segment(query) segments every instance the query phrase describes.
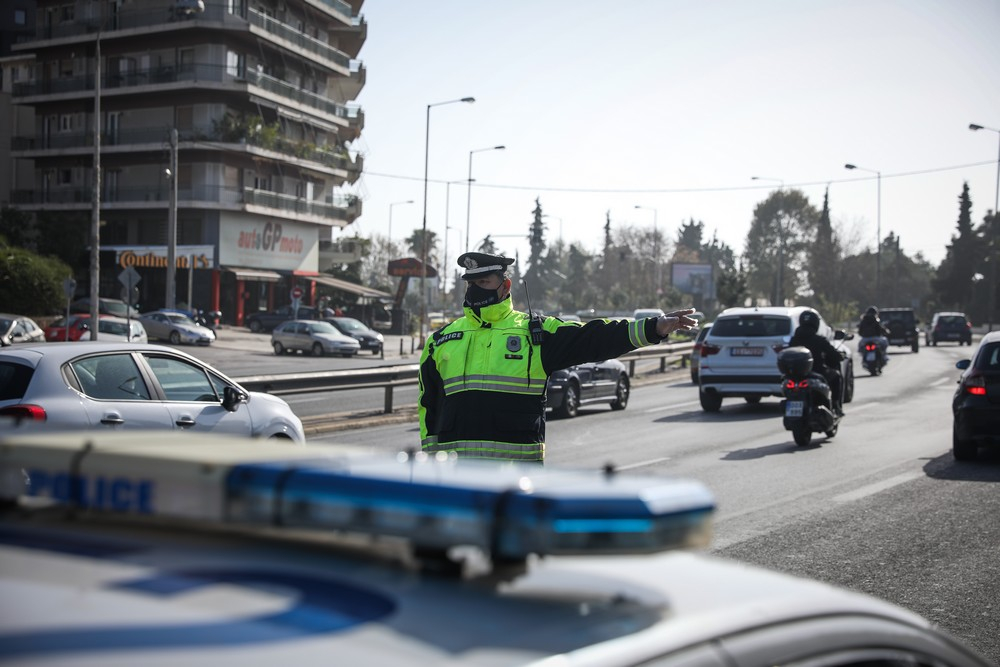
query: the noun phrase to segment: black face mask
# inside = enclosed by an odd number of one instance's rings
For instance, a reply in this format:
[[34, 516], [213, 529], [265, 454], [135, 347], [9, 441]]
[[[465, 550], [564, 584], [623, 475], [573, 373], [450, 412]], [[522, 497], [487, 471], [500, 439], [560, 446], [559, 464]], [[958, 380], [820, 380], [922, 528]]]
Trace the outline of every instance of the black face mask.
[[499, 303], [500, 299], [498, 294], [500, 287], [491, 290], [483, 288], [473, 283], [469, 283], [465, 297], [465, 304], [478, 313], [481, 308]]

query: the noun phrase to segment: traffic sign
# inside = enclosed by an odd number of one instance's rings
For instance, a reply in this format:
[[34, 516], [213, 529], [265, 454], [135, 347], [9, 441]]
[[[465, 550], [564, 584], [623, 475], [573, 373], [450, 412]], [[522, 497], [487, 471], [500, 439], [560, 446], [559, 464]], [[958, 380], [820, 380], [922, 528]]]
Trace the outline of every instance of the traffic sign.
[[133, 291], [141, 280], [141, 277], [134, 267], [129, 266], [117, 275], [118, 280], [128, 291]]
[[76, 282], [71, 276], [63, 281], [63, 285], [64, 293], [67, 299], [72, 299], [75, 293], [76, 287]]
[[296, 286], [291, 289], [290, 296], [292, 300], [297, 300], [301, 299], [304, 294], [303, 288], [299, 286]]

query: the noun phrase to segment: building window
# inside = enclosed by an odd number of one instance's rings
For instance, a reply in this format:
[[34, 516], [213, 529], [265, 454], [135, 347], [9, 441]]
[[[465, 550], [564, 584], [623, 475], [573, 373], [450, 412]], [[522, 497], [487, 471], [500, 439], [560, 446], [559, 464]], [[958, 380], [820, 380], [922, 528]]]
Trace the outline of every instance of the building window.
[[15, 25], [20, 26], [25, 26], [27, 21], [26, 16], [26, 11], [22, 9], [15, 9], [14, 14], [14, 21]]

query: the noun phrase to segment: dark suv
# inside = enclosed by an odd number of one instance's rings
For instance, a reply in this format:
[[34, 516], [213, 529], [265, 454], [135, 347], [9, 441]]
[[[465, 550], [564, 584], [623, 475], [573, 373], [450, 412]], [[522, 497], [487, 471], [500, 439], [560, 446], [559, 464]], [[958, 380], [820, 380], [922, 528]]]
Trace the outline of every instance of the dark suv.
[[885, 327], [889, 329], [888, 341], [889, 345], [910, 347], [913, 352], [919, 352], [919, 332], [917, 326], [919, 322], [911, 308], [880, 308], [879, 313], [880, 320]]
[[954, 341], [960, 345], [965, 344], [971, 346], [972, 342], [971, 324], [963, 312], [937, 312], [933, 316], [925, 334], [925, 344], [935, 346], [942, 341]]

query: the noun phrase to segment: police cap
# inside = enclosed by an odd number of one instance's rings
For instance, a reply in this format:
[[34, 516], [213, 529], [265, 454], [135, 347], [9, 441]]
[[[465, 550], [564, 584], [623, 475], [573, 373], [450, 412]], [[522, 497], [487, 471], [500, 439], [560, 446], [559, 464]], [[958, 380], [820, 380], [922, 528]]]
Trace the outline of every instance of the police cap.
[[504, 273], [509, 265], [515, 263], [514, 259], [492, 254], [477, 252], [470, 252], [460, 255], [457, 261], [458, 265], [466, 271], [461, 278], [468, 281], [484, 277], [492, 273]]

